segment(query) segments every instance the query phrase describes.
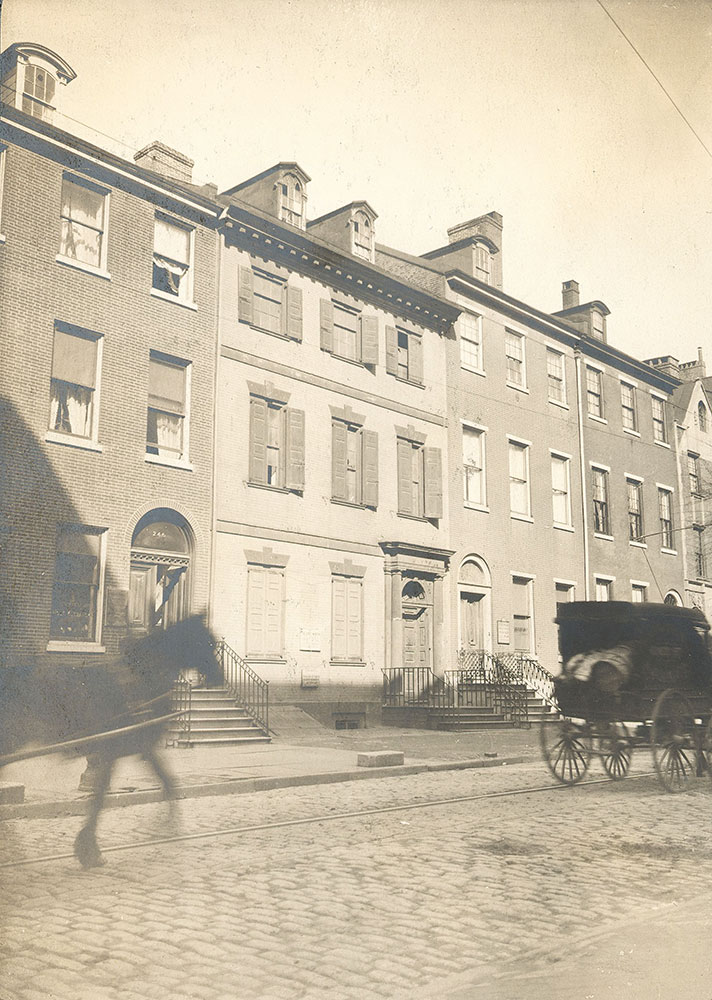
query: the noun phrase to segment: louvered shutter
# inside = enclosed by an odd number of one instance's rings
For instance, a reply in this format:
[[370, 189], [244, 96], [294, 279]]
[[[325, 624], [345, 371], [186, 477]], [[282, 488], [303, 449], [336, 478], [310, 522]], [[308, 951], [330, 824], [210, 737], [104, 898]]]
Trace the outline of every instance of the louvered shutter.
[[332, 659], [344, 659], [347, 655], [347, 602], [346, 579], [335, 576], [332, 580]]
[[270, 568], [265, 571], [266, 577], [264, 627], [264, 640], [265, 652], [267, 656], [279, 657], [282, 653], [282, 628], [283, 576], [282, 572], [276, 569]]
[[249, 451], [249, 480], [255, 483], [266, 484], [267, 479], [266, 460], [267, 430], [267, 401], [252, 396], [250, 404]]
[[304, 411], [287, 408], [286, 413], [286, 443], [287, 449], [286, 472], [286, 488], [300, 491], [304, 489], [305, 472], [305, 420]]
[[335, 419], [332, 423], [332, 498], [337, 499], [346, 499], [347, 437], [348, 431], [346, 423]]
[[386, 371], [391, 374], [397, 375], [398, 371], [398, 340], [396, 327], [390, 326], [386, 326], [385, 330], [386, 338]]
[[351, 659], [361, 660], [362, 656], [362, 585], [360, 580], [348, 579], [346, 583], [347, 599], [347, 656]]
[[378, 504], [378, 436], [376, 431], [363, 429], [361, 433], [362, 441], [362, 503], [367, 506], [376, 508]]
[[412, 472], [413, 450], [410, 442], [403, 439], [397, 439], [397, 446], [398, 503], [398, 512], [408, 514], [413, 514], [413, 479]]
[[369, 365], [376, 366], [378, 363], [378, 320], [376, 316], [366, 315], [361, 317], [361, 360], [364, 365]]
[[301, 289], [288, 284], [283, 288], [283, 310], [282, 314], [284, 318], [286, 335], [290, 340], [302, 342], [303, 312], [303, 297]]
[[334, 313], [333, 304], [330, 299], [322, 299], [320, 303], [320, 346], [323, 351], [333, 352], [334, 326]]
[[238, 320], [252, 324], [254, 320], [253, 300], [254, 284], [254, 276], [251, 267], [240, 266], [239, 271], [238, 310]]
[[248, 571], [247, 620], [247, 656], [258, 656], [264, 654], [264, 619], [267, 570], [261, 567], [250, 567]]
[[424, 515], [429, 518], [442, 518], [443, 508], [442, 485], [442, 470], [441, 449], [426, 446], [423, 450], [424, 454], [425, 504]]
[[409, 378], [412, 382], [423, 383], [423, 346], [422, 337], [412, 333], [408, 333], [408, 356]]

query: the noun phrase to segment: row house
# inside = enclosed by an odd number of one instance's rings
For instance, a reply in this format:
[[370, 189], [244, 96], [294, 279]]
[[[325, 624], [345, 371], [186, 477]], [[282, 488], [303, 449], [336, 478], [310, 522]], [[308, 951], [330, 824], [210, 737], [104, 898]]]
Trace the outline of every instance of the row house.
[[441, 669], [448, 656], [447, 580], [449, 575], [447, 476], [446, 347], [458, 310], [444, 299], [393, 277], [374, 263], [376, 212], [365, 202], [354, 202], [309, 222], [306, 214], [308, 175], [295, 163], [281, 163], [223, 193], [219, 315], [219, 370], [216, 447], [216, 527], [214, 545], [214, 620], [217, 628], [257, 674], [270, 682], [271, 699], [311, 703], [313, 712], [331, 723], [358, 724], [378, 709], [383, 667], [406, 665]]
[[54, 52], [35, 44], [16, 44], [3, 54], [0, 73], [4, 102], [0, 138], [0, 341], [4, 360], [0, 369], [2, 476], [0, 487], [0, 596], [3, 662], [60, 668], [105, 659], [131, 630], [146, 631], [208, 607], [212, 508], [213, 426], [210, 402], [215, 389], [216, 191], [192, 185], [190, 160], [154, 142], [129, 162], [73, 134], [58, 104], [75, 72]]
[[678, 484], [681, 500], [681, 520], [680, 545], [685, 567], [684, 605], [700, 608], [708, 618], [712, 617], [712, 531], [707, 530], [712, 522], [712, 378], [707, 376], [702, 350], [698, 348], [698, 358], [694, 361], [681, 363], [670, 355], [649, 360], [648, 364], [681, 380], [674, 393], [676, 448], [678, 464]]
[[564, 282], [562, 311], [547, 315], [503, 292], [503, 219], [495, 211], [449, 229], [447, 245], [417, 257], [380, 245], [376, 257], [386, 269], [447, 296], [461, 308], [454, 338], [448, 342], [448, 474], [452, 571], [449, 584], [451, 615], [450, 649], [467, 665], [478, 651], [537, 660], [551, 673], [559, 670], [555, 614], [559, 603], [572, 600], [681, 601], [683, 590], [682, 553], [679, 544], [680, 508], [671, 398], [677, 379], [612, 347], [607, 341], [606, 319], [610, 310], [601, 302], [580, 303], [577, 282]]
[[330, 724], [358, 725], [379, 713], [382, 669], [415, 667], [438, 674], [491, 654], [557, 672], [556, 605], [574, 599], [703, 602], [708, 588], [704, 525], [710, 466], [709, 387], [701, 369], [633, 358], [608, 343], [608, 308], [598, 300], [581, 303], [577, 282], [564, 282], [562, 309], [549, 315], [514, 298], [503, 290], [503, 218], [494, 211], [451, 228], [446, 243], [420, 257], [376, 243], [377, 214], [367, 201], [354, 201], [313, 219], [307, 213], [310, 178], [296, 162], [281, 162], [219, 194], [213, 185], [194, 185], [190, 159], [155, 141], [127, 160], [80, 136], [58, 105], [75, 72], [59, 56], [40, 45], [12, 45], [0, 63], [4, 102], [0, 143], [0, 337], [3, 345], [0, 540], [3, 662], [40, 662], [54, 668], [111, 654], [126, 634], [159, 628], [192, 612], [205, 612], [244, 666], [269, 683], [272, 701], [299, 703]]

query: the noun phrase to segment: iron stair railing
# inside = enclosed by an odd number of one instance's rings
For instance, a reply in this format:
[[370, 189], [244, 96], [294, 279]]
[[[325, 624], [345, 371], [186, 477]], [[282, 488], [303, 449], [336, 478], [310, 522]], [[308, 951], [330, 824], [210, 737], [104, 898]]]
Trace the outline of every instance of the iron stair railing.
[[263, 731], [265, 735], [269, 736], [269, 682], [261, 678], [235, 651], [225, 640], [221, 639], [216, 643], [214, 652], [222, 670], [225, 685], [234, 699], [248, 712]]
[[174, 684], [171, 694], [171, 711], [180, 713], [173, 723], [174, 729], [178, 731], [176, 735], [175, 731], [169, 741], [175, 745], [177, 740], [190, 742], [191, 731], [192, 685], [187, 681], [178, 679]]

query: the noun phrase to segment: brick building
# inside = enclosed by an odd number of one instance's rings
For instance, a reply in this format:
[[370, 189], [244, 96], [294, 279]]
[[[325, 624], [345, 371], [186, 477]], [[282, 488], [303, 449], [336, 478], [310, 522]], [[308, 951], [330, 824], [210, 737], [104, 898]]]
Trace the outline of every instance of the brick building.
[[577, 282], [564, 282], [562, 310], [547, 315], [505, 293], [503, 278], [503, 220], [496, 211], [453, 227], [446, 244], [420, 256], [376, 244], [377, 214], [367, 201], [354, 201], [311, 221], [307, 214], [309, 178], [297, 162], [282, 162], [218, 195], [214, 186], [193, 184], [190, 159], [156, 141], [127, 159], [82, 136], [57, 105], [75, 73], [60, 57], [39, 45], [14, 45], [3, 54], [0, 73], [5, 105], [0, 136], [0, 318], [3, 470], [0, 521], [3, 662], [72, 663], [115, 650], [127, 631], [152, 629], [193, 611], [208, 610], [215, 629], [270, 688], [273, 700], [299, 703], [326, 721], [347, 724], [377, 717], [383, 668], [419, 667], [439, 675], [456, 667], [462, 651], [529, 658], [557, 671], [556, 604], [574, 599], [698, 601], [709, 582], [689, 568], [694, 536], [686, 531], [693, 456], [699, 461], [699, 481], [706, 483], [712, 456], [700, 415], [711, 403], [704, 372], [631, 358], [608, 342], [606, 305], [580, 301]]
[[17, 45], [3, 53], [1, 75], [4, 102], [1, 133], [0, 318], [3, 467], [0, 541], [3, 661], [68, 666], [115, 650], [128, 629], [145, 630], [207, 607], [212, 508], [214, 351], [217, 207], [210, 191], [191, 184], [190, 160], [154, 142], [130, 162], [72, 134], [58, 104], [74, 73], [60, 57], [40, 45]]

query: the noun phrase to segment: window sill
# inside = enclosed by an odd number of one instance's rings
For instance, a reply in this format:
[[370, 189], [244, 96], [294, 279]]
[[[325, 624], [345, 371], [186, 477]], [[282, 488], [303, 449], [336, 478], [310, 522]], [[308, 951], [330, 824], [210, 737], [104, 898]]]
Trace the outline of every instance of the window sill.
[[594, 532], [594, 537], [601, 540], [609, 541], [614, 542], [614, 536], [597, 532]]
[[272, 657], [261, 655], [248, 655], [243, 658], [248, 664], [263, 665], [287, 665], [287, 660], [282, 655]]
[[151, 288], [150, 292], [151, 296], [177, 305], [192, 311], [197, 311], [197, 304], [191, 301], [185, 300], [161, 291], [159, 289]]
[[593, 421], [606, 425], [609, 423], [605, 418], [589, 413], [588, 418]]
[[549, 398], [548, 402], [560, 408], [568, 411], [570, 409], [569, 405], [565, 402], [564, 402]]
[[662, 554], [666, 554], [670, 555], [677, 556], [678, 554], [677, 550], [661, 547], [660, 551], [661, 551]]
[[515, 512], [510, 512], [510, 519], [516, 520], [528, 523], [534, 523], [534, 519], [531, 515], [527, 515]]
[[425, 388], [424, 383], [407, 378], [403, 378], [403, 377], [393, 373], [388, 373], [398, 381], [404, 384], [412, 386], [416, 388], [423, 389]]
[[529, 394], [529, 390], [526, 386], [520, 385], [507, 381], [506, 386], [524, 394]]
[[99, 453], [103, 452], [103, 446], [97, 442], [87, 439], [64, 434], [50, 430], [45, 435], [44, 439], [46, 442]]
[[0, 245], [1, 245], [5, 244], [6, 240], [6, 238], [4, 235], [0, 234]]
[[467, 365], [468, 364], [462, 362], [460, 366], [462, 370], [484, 377], [486, 377], [486, 372], [482, 369]]
[[360, 510], [375, 510], [375, 507], [362, 503], [350, 501], [340, 498], [330, 497], [330, 502], [338, 505]]
[[266, 490], [270, 492], [287, 495], [292, 494], [303, 495], [303, 489], [292, 489], [285, 487], [279, 487], [267, 484], [249, 481], [245, 481], [245, 483], [248, 487], [262, 490]]
[[463, 500], [463, 504], [464, 508], [483, 512], [490, 513], [490, 509], [487, 505], [483, 504], [479, 504], [471, 501]]
[[553, 529], [572, 533], [576, 530], [574, 529], [573, 525], [569, 525], [553, 523]]
[[373, 369], [375, 365], [366, 363], [359, 359], [346, 357], [332, 351], [330, 353], [332, 357], [340, 361], [354, 366], [360, 368]]
[[177, 460], [155, 455], [145, 454], [145, 463], [154, 464], [186, 471], [194, 471], [193, 465], [189, 462], [182, 460]]
[[331, 659], [329, 662], [330, 666], [334, 667], [341, 666], [346, 666], [360, 668], [366, 668], [366, 662], [361, 660]]
[[433, 518], [429, 518], [424, 516], [411, 514], [399, 511], [398, 510], [397, 516], [401, 518], [417, 521], [422, 523], [426, 522], [437, 519]]
[[656, 439], [652, 442], [656, 445], [667, 449], [670, 449], [671, 447], [670, 443]]
[[634, 540], [630, 540], [628, 545], [635, 547], [643, 549], [647, 549], [647, 543], [643, 542], [639, 542]]
[[67, 257], [61, 254], [57, 254], [55, 260], [59, 263], [95, 276], [100, 277], [106, 280], [111, 280], [111, 274], [103, 269], [75, 259]]
[[635, 430], [627, 428], [624, 427], [623, 430], [625, 434], [639, 438], [641, 437], [641, 433]]
[[106, 650], [103, 644], [89, 641], [85, 642], [78, 642], [55, 640], [47, 643], [46, 650], [48, 652], [83, 653], [104, 653]]

